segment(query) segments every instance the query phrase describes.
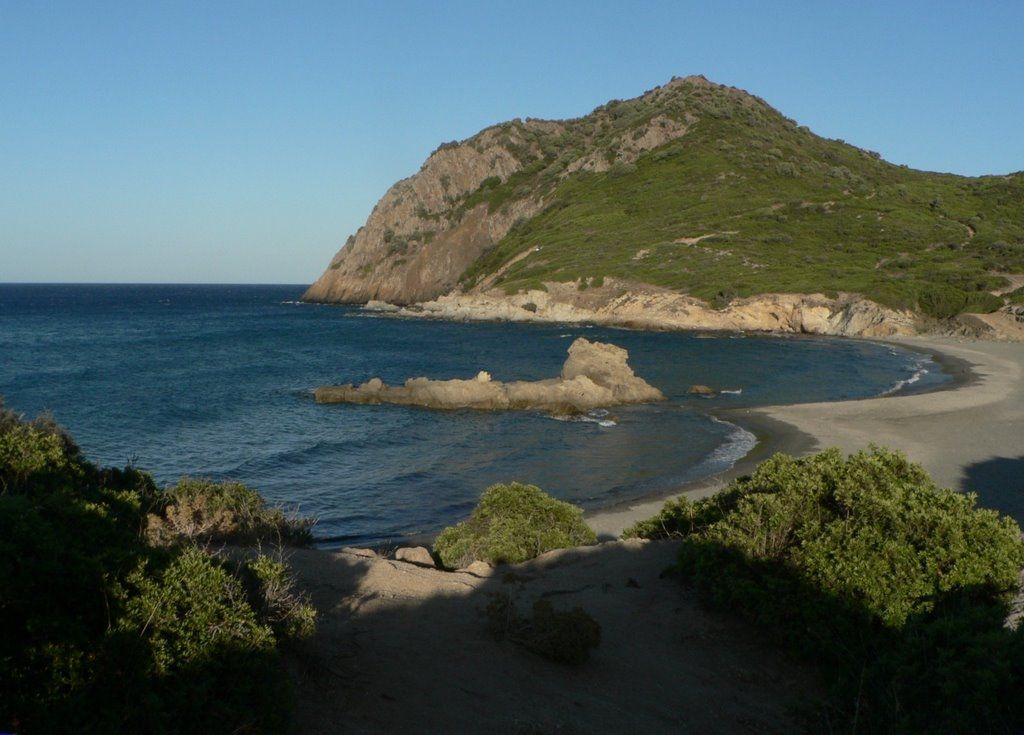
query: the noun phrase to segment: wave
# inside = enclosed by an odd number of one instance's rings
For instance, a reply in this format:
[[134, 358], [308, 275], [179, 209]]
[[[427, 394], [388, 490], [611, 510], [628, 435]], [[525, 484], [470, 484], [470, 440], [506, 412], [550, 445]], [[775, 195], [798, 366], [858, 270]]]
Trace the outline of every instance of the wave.
[[929, 373], [928, 368], [918, 366], [918, 368], [910, 377], [898, 381], [887, 390], [879, 395], [886, 396], [892, 395], [920, 381], [923, 377]]
[[741, 389], [728, 390], [724, 389], [719, 391], [720, 394], [741, 395], [744, 390]]
[[917, 382], [925, 375], [929, 373], [929, 369], [922, 368], [914, 372], [914, 373], [911, 377], [899, 381], [881, 395], [890, 395]]
[[604, 428], [609, 428], [617, 426], [617, 422], [608, 418], [609, 412], [603, 409], [595, 409], [585, 414], [580, 414], [569, 416], [565, 416], [549, 415], [550, 418], [564, 422], [587, 423], [594, 423]]
[[757, 438], [753, 433], [742, 427], [714, 416], [708, 416], [714, 423], [729, 427], [731, 430], [724, 442], [713, 450], [700, 464], [724, 464], [723, 469], [728, 469], [754, 449], [757, 443]]

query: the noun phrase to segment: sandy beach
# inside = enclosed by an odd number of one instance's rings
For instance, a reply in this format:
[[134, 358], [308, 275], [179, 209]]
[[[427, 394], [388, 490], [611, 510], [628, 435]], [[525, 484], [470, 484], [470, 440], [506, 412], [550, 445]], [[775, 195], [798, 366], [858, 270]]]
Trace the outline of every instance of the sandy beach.
[[[747, 473], [762, 459], [780, 451], [798, 456], [834, 446], [850, 453], [865, 448], [871, 443], [901, 450], [931, 473], [940, 486], [978, 493], [980, 504], [1006, 512], [1024, 523], [1024, 344], [965, 340], [941, 337], [905, 337], [890, 341], [905, 347], [930, 353], [955, 377], [951, 386], [929, 393], [890, 396], [851, 401], [774, 406], [721, 412], [721, 416], [754, 432], [759, 437], [758, 447], [731, 470], [682, 489], [686, 497], [702, 497], [717, 491], [732, 478]], [[664, 497], [588, 515], [588, 521], [603, 538], [615, 537], [634, 522], [654, 515], [664, 503]]]

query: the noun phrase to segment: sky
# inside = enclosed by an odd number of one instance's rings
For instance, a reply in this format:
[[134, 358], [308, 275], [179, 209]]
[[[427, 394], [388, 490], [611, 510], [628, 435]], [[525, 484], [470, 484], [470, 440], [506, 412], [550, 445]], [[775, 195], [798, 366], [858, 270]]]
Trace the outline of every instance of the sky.
[[374, 2], [63, 2], [0, 0], [0, 282], [310, 283], [392, 183], [415, 172], [438, 143], [470, 136], [490, 124], [518, 117], [563, 118], [583, 115], [608, 100], [633, 97], [676, 76], [696, 74], [750, 91], [816, 133], [877, 151], [888, 160], [924, 169], [975, 175], [1024, 170], [1024, 2], [930, 0], [763, 2], [530, 1]]

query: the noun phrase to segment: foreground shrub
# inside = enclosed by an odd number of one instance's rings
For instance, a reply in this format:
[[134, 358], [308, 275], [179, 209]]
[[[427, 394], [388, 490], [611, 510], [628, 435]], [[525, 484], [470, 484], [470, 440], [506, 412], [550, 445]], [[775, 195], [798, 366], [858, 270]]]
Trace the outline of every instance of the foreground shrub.
[[434, 550], [445, 566], [456, 569], [479, 559], [494, 564], [523, 562], [550, 550], [596, 543], [596, 534], [585, 524], [581, 508], [552, 498], [536, 486], [517, 483], [493, 485], [485, 491], [469, 519], [444, 530], [435, 541]]
[[296, 581], [284, 561], [261, 554], [245, 563], [252, 590], [251, 595], [262, 615], [278, 636], [300, 638], [311, 636], [315, 629], [316, 611], [309, 602], [308, 597], [296, 590]]
[[[976, 497], [937, 488], [926, 473], [899, 453], [874, 448], [845, 458], [837, 449], [799, 460], [780, 454], [761, 464], [751, 476], [737, 480], [716, 496], [694, 502], [672, 501], [657, 517], [633, 527], [633, 536], [683, 538], [679, 564], [684, 575], [716, 605], [743, 612], [779, 635], [796, 650], [828, 664], [842, 709], [863, 732], [968, 732], [1010, 732], [1024, 724], [1024, 700], [1007, 695], [1024, 684], [1024, 630], [1011, 631], [1002, 626], [1024, 562], [1024, 546], [1017, 523], [990, 510], [976, 508]], [[984, 660], [984, 676], [976, 668]]]
[[147, 513], [165, 502], [149, 476], [134, 469], [99, 469], [84, 460], [74, 443], [49, 420], [27, 421], [0, 406], [0, 630], [0, 730], [23, 733], [134, 732], [169, 733], [280, 732], [286, 728], [287, 692], [277, 649], [286, 637], [310, 632], [313, 612], [304, 599], [294, 594], [282, 569], [254, 560], [255, 585], [194, 545], [152, 546], [144, 539]]
[[500, 640], [509, 640], [553, 662], [570, 665], [580, 665], [589, 660], [591, 650], [600, 644], [601, 636], [601, 625], [579, 606], [567, 611], [556, 611], [548, 600], [537, 600], [533, 606], [533, 617], [526, 617], [519, 613], [511, 596], [504, 594], [495, 594], [491, 599], [485, 611], [490, 632]]
[[248, 544], [269, 541], [293, 545], [306, 545], [312, 542], [312, 520], [288, 517], [280, 507], [268, 506], [259, 493], [240, 483], [231, 481], [217, 482], [202, 479], [184, 478], [162, 493], [158, 507], [147, 517], [147, 534], [153, 543], [168, 543], [183, 539]]

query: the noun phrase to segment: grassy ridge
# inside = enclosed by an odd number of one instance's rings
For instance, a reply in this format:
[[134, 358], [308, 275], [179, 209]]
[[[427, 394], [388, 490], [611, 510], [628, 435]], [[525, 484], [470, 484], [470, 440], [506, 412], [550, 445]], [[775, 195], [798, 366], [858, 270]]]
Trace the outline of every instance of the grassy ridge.
[[[972, 178], [916, 171], [884, 162], [877, 154], [812, 134], [756, 98], [729, 88], [685, 81], [633, 101], [610, 103], [586, 118], [571, 122], [556, 139], [534, 131], [536, 145], [516, 151], [530, 164], [507, 182], [491, 182], [452, 207], [453, 216], [486, 201], [492, 212], [523, 196], [543, 196], [547, 206], [540, 215], [520, 223], [462, 275], [462, 286], [470, 289], [527, 250], [537, 250], [509, 267], [496, 281], [510, 293], [550, 281], [612, 276], [676, 289], [712, 301], [767, 292], [857, 292], [893, 307], [917, 307], [936, 316], [998, 309], [1004, 301], [987, 293], [1006, 284], [1000, 273], [1024, 272], [1024, 174]], [[629, 162], [619, 161], [603, 172], [561, 173], [580, 151], [593, 150], [615, 162], [620, 144], [641, 133], [657, 114], [688, 125], [688, 133]]]

